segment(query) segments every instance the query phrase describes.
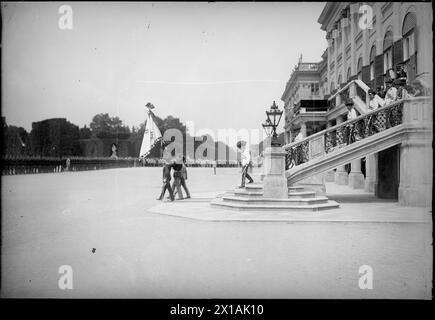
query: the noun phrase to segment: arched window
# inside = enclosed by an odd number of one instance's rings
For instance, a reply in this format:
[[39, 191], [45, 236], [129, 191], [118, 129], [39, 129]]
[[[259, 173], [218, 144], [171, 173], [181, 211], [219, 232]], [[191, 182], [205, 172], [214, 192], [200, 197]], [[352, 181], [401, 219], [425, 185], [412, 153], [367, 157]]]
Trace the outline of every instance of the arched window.
[[375, 63], [376, 49], [375, 45], [373, 45], [370, 52], [370, 80], [373, 80], [375, 77]]
[[389, 30], [385, 35], [383, 44], [384, 64], [384, 73], [388, 73], [386, 72], [393, 67], [392, 58], [392, 53], [393, 37], [393, 33]]
[[349, 82], [351, 77], [351, 68], [349, 67], [347, 71], [346, 82]]
[[358, 60], [357, 67], [357, 78], [360, 80], [362, 80], [362, 58], [361, 56]]
[[415, 42], [415, 33], [416, 21], [416, 17], [415, 13], [411, 12], [410, 12], [405, 16], [402, 28], [403, 48], [403, 57], [404, 61], [408, 60], [411, 56], [415, 54], [416, 49]]

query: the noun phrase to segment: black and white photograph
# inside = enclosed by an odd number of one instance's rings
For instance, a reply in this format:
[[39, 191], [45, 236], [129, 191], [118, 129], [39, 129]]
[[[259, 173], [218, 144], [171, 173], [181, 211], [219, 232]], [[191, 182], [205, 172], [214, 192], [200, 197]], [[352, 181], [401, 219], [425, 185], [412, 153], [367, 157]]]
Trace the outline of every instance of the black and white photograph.
[[[433, 3], [429, 2], [66, 2], [1, 2], [1, 81], [2, 159], [1, 174], [1, 299], [105, 299], [171, 300], [175, 302], [161, 310], [161, 318], [185, 319], [240, 316], [248, 320], [270, 312], [262, 300], [433, 300], [432, 194], [433, 176]], [[253, 302], [200, 305], [213, 299], [246, 299]]]

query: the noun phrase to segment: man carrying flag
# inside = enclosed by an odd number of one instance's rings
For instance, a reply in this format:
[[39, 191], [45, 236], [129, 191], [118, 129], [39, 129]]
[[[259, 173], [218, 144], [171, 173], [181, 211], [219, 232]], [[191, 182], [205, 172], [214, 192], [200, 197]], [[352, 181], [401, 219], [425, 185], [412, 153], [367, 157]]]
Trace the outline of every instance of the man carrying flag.
[[160, 131], [154, 120], [154, 114], [151, 110], [155, 108], [154, 105], [148, 102], [146, 105], [147, 116], [145, 124], [145, 130], [139, 154], [139, 158], [144, 158], [149, 155], [154, 146], [163, 138]]

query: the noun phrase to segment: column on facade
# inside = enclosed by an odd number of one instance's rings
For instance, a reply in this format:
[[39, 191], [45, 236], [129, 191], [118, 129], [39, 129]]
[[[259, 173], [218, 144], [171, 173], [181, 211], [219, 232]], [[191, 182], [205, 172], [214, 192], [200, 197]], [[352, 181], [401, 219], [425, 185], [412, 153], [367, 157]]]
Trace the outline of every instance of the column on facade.
[[398, 193], [399, 203], [402, 205], [407, 206], [432, 207], [432, 184], [433, 156], [431, 144], [431, 139], [428, 137], [424, 138], [420, 137], [412, 137], [406, 141], [400, 144], [400, 183]]
[[338, 43], [337, 39], [339, 38], [335, 38], [334, 41], [334, 73], [335, 81], [334, 79], [335, 84], [335, 88], [338, 88], [338, 70], [337, 63], [338, 47]]
[[301, 130], [300, 128], [303, 138], [306, 138], [307, 136], [307, 132], [306, 123], [302, 121], [301, 124]]
[[374, 193], [376, 192], [377, 176], [377, 152], [376, 154], [372, 154], [367, 156], [366, 159], [366, 173], [365, 184], [364, 188], [366, 192]]
[[345, 28], [342, 22], [340, 22], [341, 34], [341, 48], [342, 62], [341, 69], [342, 81], [343, 83], [346, 82], [347, 63], [346, 56], [346, 51], [345, 32]]
[[431, 3], [422, 3], [417, 6], [415, 12], [417, 19], [417, 27], [419, 31], [415, 34], [416, 38], [415, 38], [414, 42], [416, 46], [415, 49], [418, 53], [417, 62], [417, 74], [425, 74], [425, 79], [429, 84], [433, 84], [433, 71], [432, 73], [433, 65], [433, 44], [432, 37], [427, 38], [429, 39], [424, 39], [424, 35], [432, 35], [433, 12], [431, 7]]
[[[331, 170], [327, 172], [325, 178], [326, 182], [334, 182], [335, 175], [335, 171], [333, 170]], [[326, 127], [327, 129], [331, 127], [332, 126], [330, 121], [327, 121], [326, 123]]]
[[364, 176], [361, 171], [361, 159], [358, 159], [351, 162], [351, 171], [348, 176], [348, 186], [354, 189], [361, 189], [365, 187], [365, 183]]
[[376, 19], [376, 25], [372, 26], [375, 28], [376, 34], [376, 38], [375, 42], [376, 46], [376, 54], [377, 56], [383, 53], [383, 39], [381, 35], [382, 35], [382, 12], [381, 7], [384, 3], [378, 2], [373, 4], [374, 6], [374, 12]]
[[[348, 183], [348, 175], [345, 169], [345, 167], [346, 166], [342, 165], [336, 168], [335, 177], [335, 183], [341, 185], [347, 185]], [[343, 118], [342, 116], [338, 116], [336, 119], [336, 123], [337, 125], [343, 122]]]
[[350, 31], [350, 36], [349, 36], [351, 48], [351, 57], [350, 61], [351, 67], [351, 74], [352, 76], [357, 74], [357, 61], [356, 52], [355, 35], [356, 37], [355, 30], [355, 26], [354, 19], [357, 17], [354, 15], [350, 15], [349, 19]]

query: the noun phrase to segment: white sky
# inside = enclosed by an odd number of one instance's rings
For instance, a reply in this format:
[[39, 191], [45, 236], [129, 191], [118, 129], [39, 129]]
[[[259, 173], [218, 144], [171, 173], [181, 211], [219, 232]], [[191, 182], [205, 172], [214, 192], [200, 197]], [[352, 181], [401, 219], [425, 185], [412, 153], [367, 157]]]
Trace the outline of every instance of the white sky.
[[[194, 121], [195, 129], [208, 128], [215, 132], [221, 128], [261, 129], [261, 124], [265, 119], [265, 111], [275, 99], [282, 110], [283, 104], [280, 98], [300, 53], [306, 62], [318, 62], [327, 44], [317, 20], [326, 3], [165, 3], [137, 2], [125, 3], [47, 2], [43, 3], [3, 3], [2, 66], [2, 113], [8, 124], [21, 126], [30, 131], [32, 122], [55, 117], [62, 117], [79, 126], [88, 125], [95, 114], [108, 112], [111, 116], [118, 116], [129, 126], [137, 126], [145, 120], [145, 103], [152, 102], [156, 107], [155, 114], [163, 118], [170, 114], [184, 121]], [[59, 7], [67, 3], [73, 8], [73, 30], [62, 30], [58, 27]]]

